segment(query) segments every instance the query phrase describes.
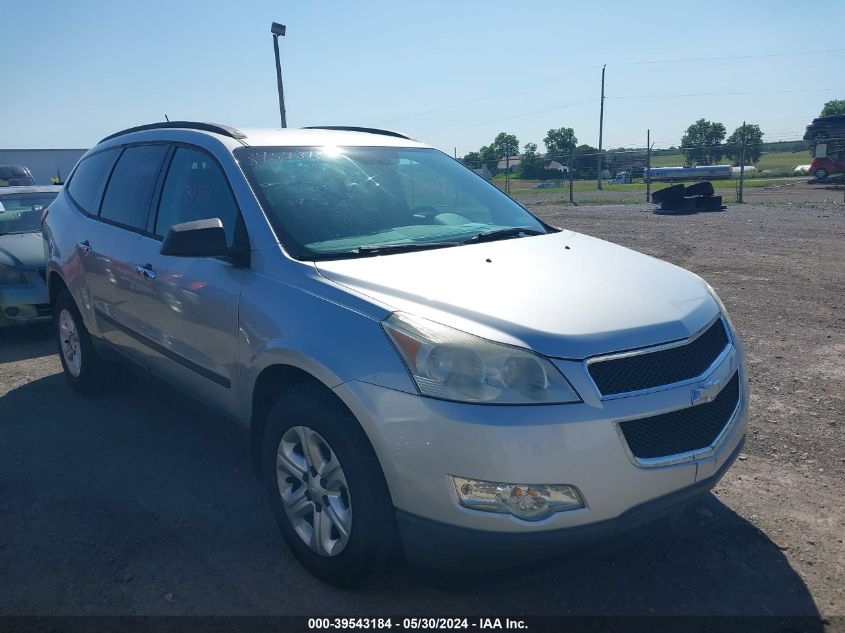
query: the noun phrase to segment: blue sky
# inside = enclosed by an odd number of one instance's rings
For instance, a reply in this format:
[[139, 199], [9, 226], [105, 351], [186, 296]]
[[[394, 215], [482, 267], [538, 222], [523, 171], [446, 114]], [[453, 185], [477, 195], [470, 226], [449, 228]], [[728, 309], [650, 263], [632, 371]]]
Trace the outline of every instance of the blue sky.
[[[840, 1], [815, 0], [810, 6], [777, 0], [734, 2], [556, 2], [443, 1], [269, 2], [121, 0], [101, 1], [0, 0], [0, 56], [4, 61], [4, 96], [0, 101], [0, 148], [87, 147], [112, 131], [164, 118], [216, 121], [244, 127], [279, 126], [270, 21], [284, 22], [289, 29], [281, 44], [289, 126], [344, 124], [396, 128], [451, 153], [456, 146], [459, 155], [488, 143], [500, 130], [516, 134], [521, 143], [541, 141], [549, 127], [572, 126], [580, 142], [597, 146], [600, 64], [607, 64], [604, 147], [644, 145], [647, 127], [658, 148], [677, 144], [686, 125], [701, 117], [723, 122], [730, 132], [744, 120], [760, 124], [768, 140], [799, 137], [826, 100], [845, 97], [845, 44]], [[737, 57], [705, 61], [668, 61], [703, 57]], [[793, 53], [841, 49], [816, 55]]]

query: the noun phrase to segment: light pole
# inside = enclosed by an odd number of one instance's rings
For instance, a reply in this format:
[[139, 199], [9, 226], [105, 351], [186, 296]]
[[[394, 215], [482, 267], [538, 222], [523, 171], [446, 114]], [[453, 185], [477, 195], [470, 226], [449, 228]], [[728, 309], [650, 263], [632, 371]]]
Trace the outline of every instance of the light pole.
[[281, 127], [286, 129], [286, 112], [284, 102], [284, 97], [282, 77], [281, 73], [278, 36], [284, 36], [286, 29], [285, 25], [273, 22], [271, 26], [271, 32], [273, 36], [277, 81], [279, 104]]

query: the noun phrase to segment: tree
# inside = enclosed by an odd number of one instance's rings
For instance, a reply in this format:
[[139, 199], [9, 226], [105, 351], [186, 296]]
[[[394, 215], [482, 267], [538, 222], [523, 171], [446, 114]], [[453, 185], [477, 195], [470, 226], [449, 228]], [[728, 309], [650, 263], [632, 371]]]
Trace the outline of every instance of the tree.
[[562, 127], [555, 129], [550, 129], [543, 141], [549, 154], [559, 162], [569, 155], [577, 147], [577, 139], [575, 136], [573, 128]]
[[740, 165], [742, 154], [743, 137], [745, 142], [745, 164], [753, 164], [758, 162], [761, 155], [763, 143], [762, 144], [763, 133], [758, 125], [747, 123], [740, 126], [728, 137], [724, 154], [733, 161], [734, 165]]
[[487, 146], [482, 146], [479, 151], [486, 166], [491, 173], [495, 173], [496, 171], [499, 157], [495, 148], [491, 145]]
[[519, 150], [519, 141], [515, 135], [502, 132], [495, 137], [492, 146], [498, 158], [504, 158], [508, 156], [513, 156], [518, 154]]
[[462, 157], [461, 162], [468, 167], [472, 169], [480, 169], [482, 165], [487, 164], [489, 169], [493, 170], [497, 161], [494, 159], [492, 168], [489, 163], [489, 158], [483, 150], [489, 149], [485, 147], [480, 151], [471, 151]]
[[491, 172], [495, 172], [496, 166], [498, 162], [498, 157], [494, 149], [490, 146], [483, 146], [477, 151], [470, 152], [463, 156], [460, 162], [473, 169], [480, 169], [485, 163]]
[[623, 171], [629, 172], [631, 176], [637, 178], [641, 177], [647, 161], [647, 155], [645, 151], [637, 149], [622, 149], [609, 151], [605, 158], [608, 170], [613, 174], [617, 174]]
[[840, 114], [845, 114], [845, 99], [841, 100], [832, 100], [825, 103], [820, 115], [821, 116], [826, 116]]
[[465, 165], [473, 169], [477, 169], [481, 167], [481, 163], [483, 162], [483, 158], [480, 152], [476, 151], [469, 152], [461, 158], [461, 162]]
[[721, 144], [727, 134], [723, 124], [716, 122], [710, 122], [702, 118], [689, 126], [681, 141], [681, 148], [687, 157], [688, 164], [705, 165], [716, 163], [721, 159], [725, 149]]
[[519, 177], [525, 179], [534, 179], [544, 177], [543, 161], [537, 152], [537, 143], [530, 142], [524, 145], [524, 150], [521, 162], [519, 166]]
[[[575, 148], [573, 167], [575, 174], [578, 178], [589, 179], [597, 178], [597, 158], [599, 150], [586, 144], [583, 144]], [[603, 160], [602, 168], [606, 167]]]

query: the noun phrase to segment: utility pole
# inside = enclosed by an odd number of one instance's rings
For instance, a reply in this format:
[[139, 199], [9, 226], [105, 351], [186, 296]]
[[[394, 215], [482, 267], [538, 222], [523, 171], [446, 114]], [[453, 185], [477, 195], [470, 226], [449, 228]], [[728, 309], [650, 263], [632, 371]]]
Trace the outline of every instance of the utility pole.
[[601, 177], [602, 165], [602, 152], [603, 130], [603, 113], [605, 97], [605, 75], [606, 65], [603, 65], [602, 70], [601, 90], [600, 113], [599, 141], [598, 152], [598, 159], [597, 186], [598, 190], [602, 190], [602, 181]]
[[741, 142], [740, 173], [738, 197], [737, 203], [743, 204], [744, 182], [745, 156], [746, 146], [746, 124], [743, 120]]
[[650, 156], [651, 152], [650, 135], [650, 128], [647, 131], [647, 149], [646, 172], [645, 176], [646, 186], [646, 202], [648, 203], [650, 200], [651, 181], [650, 176]]
[[570, 151], [568, 165], [569, 194], [569, 201], [574, 204], [573, 177], [573, 151], [571, 148]]
[[273, 36], [277, 81], [281, 127], [286, 129], [286, 112], [284, 102], [284, 97], [283, 86], [280, 63], [280, 59], [278, 39], [279, 36], [284, 36], [286, 29], [285, 25], [273, 22], [271, 26], [271, 32]]

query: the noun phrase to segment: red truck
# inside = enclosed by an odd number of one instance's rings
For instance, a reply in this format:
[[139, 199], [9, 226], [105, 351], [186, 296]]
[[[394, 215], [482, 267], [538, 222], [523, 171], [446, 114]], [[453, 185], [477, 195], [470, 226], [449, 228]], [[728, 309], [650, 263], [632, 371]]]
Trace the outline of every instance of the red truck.
[[[845, 114], [838, 114], [821, 117], [817, 117], [806, 129], [804, 139], [814, 144], [816, 148], [815, 152], [817, 157], [813, 160], [808, 174], [818, 180], [824, 180], [832, 174], [845, 173]], [[817, 156], [821, 153], [825, 156]]]
[[840, 173], [845, 173], [845, 152], [841, 152], [837, 155], [820, 158], [815, 158], [812, 162], [808, 173], [811, 177], [815, 177], [818, 180], [825, 180], [829, 175]]

